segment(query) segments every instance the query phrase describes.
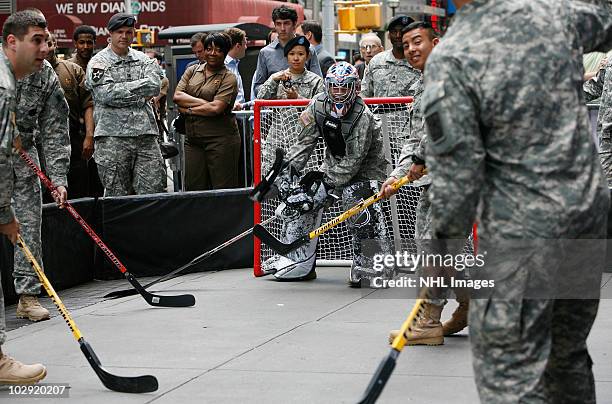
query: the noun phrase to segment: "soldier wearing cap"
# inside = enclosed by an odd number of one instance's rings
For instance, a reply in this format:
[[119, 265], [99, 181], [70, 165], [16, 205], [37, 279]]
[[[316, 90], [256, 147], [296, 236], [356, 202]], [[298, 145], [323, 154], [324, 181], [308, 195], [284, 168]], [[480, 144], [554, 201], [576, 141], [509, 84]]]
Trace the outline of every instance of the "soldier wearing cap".
[[157, 140], [158, 129], [152, 105], [149, 101], [160, 93], [161, 75], [160, 70], [156, 63], [145, 54], [130, 47], [134, 36], [135, 17], [129, 14], [119, 13], [112, 16], [107, 25], [111, 41], [108, 46], [93, 57], [88, 65], [86, 84], [92, 93], [95, 111], [95, 150], [94, 155], [106, 196], [116, 196], [132, 194], [146, 194], [163, 192], [165, 173], [163, 160]]
[[396, 97], [411, 95], [410, 88], [420, 78], [420, 72], [411, 66], [409, 62], [405, 59], [402, 41], [402, 29], [415, 21], [410, 17], [403, 15], [399, 15], [389, 21], [387, 28], [389, 39], [392, 44], [392, 49], [380, 53], [373, 57], [368, 65], [363, 78], [361, 95], [364, 97]]

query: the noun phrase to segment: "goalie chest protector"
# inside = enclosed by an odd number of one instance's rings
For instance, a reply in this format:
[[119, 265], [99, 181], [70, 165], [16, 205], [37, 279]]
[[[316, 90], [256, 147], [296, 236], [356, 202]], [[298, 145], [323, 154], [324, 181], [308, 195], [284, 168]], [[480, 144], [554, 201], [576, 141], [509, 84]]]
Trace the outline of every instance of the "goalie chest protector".
[[346, 139], [348, 138], [365, 110], [365, 105], [362, 99], [357, 97], [349, 113], [341, 118], [334, 118], [327, 111], [326, 107], [329, 102], [325, 94], [321, 94], [319, 97], [315, 98], [315, 120], [319, 133], [323, 137], [330, 152], [335, 158], [340, 158], [346, 155]]

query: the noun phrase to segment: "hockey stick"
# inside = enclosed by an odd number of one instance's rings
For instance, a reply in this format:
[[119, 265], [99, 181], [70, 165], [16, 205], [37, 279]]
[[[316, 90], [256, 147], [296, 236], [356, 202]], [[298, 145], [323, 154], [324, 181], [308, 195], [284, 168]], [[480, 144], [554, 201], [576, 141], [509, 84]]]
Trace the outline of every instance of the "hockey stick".
[[[143, 286], [144, 290], [158, 283], [174, 278], [179, 273], [191, 266], [195, 265], [223, 249], [249, 235], [253, 232], [253, 228], [251, 228], [214, 248], [198, 256], [188, 263], [157, 279]], [[134, 289], [125, 289], [111, 292], [104, 296], [104, 298], [119, 298], [133, 295], [138, 293], [138, 291]], [[274, 220], [277, 216], [272, 216], [260, 224], [264, 225], [268, 224]]]
[[[172, 307], [186, 307], [195, 305], [195, 297], [191, 294], [171, 296], [164, 296], [154, 295], [146, 291], [136, 279], [125, 267], [81, 216], [77, 212], [67, 200], [64, 206], [70, 214], [80, 225], [117, 268], [149, 304], [153, 306]], [[48, 188], [51, 193], [55, 192], [57, 188], [24, 151], [19, 151], [21, 157], [26, 163], [37, 175], [43, 184]]]
[[47, 293], [51, 298], [69, 327], [75, 339], [79, 342], [80, 348], [91, 366], [102, 382], [108, 389], [115, 391], [129, 393], [144, 393], [156, 391], [158, 388], [158, 380], [153, 376], [149, 375], [133, 377], [126, 377], [114, 375], [107, 372], [102, 366], [92, 347], [85, 340], [68, 311], [50, 283], [40, 266], [20, 235], [18, 235], [17, 243], [33, 268]]
[[[253, 232], [255, 236], [272, 249], [281, 255], [285, 255], [301, 246], [306, 244], [311, 240], [323, 234], [332, 228], [345, 221], [349, 218], [362, 211], [373, 204], [384, 198], [380, 193], [378, 193], [352, 207], [335, 218], [322, 225], [318, 228], [290, 243], [284, 243], [273, 236], [269, 231], [259, 224], [255, 225]], [[410, 182], [408, 176], [404, 176], [391, 185], [393, 189], [397, 190], [401, 187]]]
[[[250, 199], [257, 202], [261, 202], [261, 201], [269, 191], [277, 177], [285, 166], [287, 166], [283, 164], [284, 154], [284, 150], [278, 147], [275, 151], [275, 160], [268, 174], [262, 178], [260, 182], [256, 185], [249, 195]], [[292, 160], [290, 160], [285, 163], [287, 164]]]
[[400, 331], [392, 343], [391, 350], [387, 357], [381, 361], [368, 386], [362, 398], [358, 403], [361, 404], [374, 404], [382, 392], [396, 365], [397, 360], [407, 341], [406, 337], [406, 333], [412, 329], [416, 324], [419, 315], [423, 313], [424, 307], [425, 299], [419, 297], [408, 317], [401, 326]]

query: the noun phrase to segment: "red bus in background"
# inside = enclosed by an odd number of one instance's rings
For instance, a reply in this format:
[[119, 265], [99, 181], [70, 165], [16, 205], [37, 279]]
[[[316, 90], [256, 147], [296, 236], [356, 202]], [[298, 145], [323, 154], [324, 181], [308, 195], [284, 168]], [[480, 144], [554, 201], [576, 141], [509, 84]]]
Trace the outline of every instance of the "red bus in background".
[[[273, 9], [283, 4], [297, 10], [299, 22], [304, 19], [304, 11], [302, 6], [296, 4], [269, 0], [132, 0], [130, 1], [138, 10], [136, 28], [150, 28], [157, 31], [173, 26], [249, 22], [257, 22], [265, 25], [272, 26], [271, 15]], [[16, 11], [30, 7], [34, 7], [41, 10], [47, 19], [50, 31], [56, 35], [59, 47], [72, 47], [72, 35], [76, 26], [84, 24], [92, 26], [97, 31], [97, 47], [104, 47], [107, 43], [108, 32], [106, 25], [112, 15], [119, 12], [126, 12], [125, 1], [121, 0], [16, 0]], [[3, 24], [8, 14], [0, 15], [0, 24]]]

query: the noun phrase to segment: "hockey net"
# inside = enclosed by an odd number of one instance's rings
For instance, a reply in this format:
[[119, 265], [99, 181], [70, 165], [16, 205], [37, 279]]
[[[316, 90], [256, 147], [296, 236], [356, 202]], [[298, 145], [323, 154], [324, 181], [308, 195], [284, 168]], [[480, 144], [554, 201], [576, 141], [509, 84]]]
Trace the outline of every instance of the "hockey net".
[[[287, 153], [296, 140], [300, 127], [298, 117], [311, 100], [256, 100], [254, 110], [254, 148], [253, 153], [255, 186], [272, 164], [276, 148], [281, 148]], [[409, 135], [409, 114], [412, 100], [409, 96], [399, 98], [374, 98], [365, 100], [371, 111], [380, 118], [387, 162], [387, 174], [397, 165], [402, 147]], [[393, 239], [397, 248], [410, 249], [415, 247], [410, 245], [403, 246], [399, 244], [402, 240], [412, 239], [414, 235], [415, 211], [421, 190], [417, 187], [406, 185], [399, 190], [397, 197], [382, 202], [388, 233]], [[317, 264], [350, 265], [352, 258], [352, 238], [349, 233], [346, 223], [342, 223], [320, 237], [317, 253]], [[254, 204], [254, 222], [261, 223], [272, 217], [280, 201], [276, 199]], [[255, 236], [254, 241], [254, 276], [261, 276], [261, 263], [274, 254], [272, 250], [263, 244]], [[321, 137], [302, 174], [317, 169], [323, 163], [325, 144]], [[329, 221], [343, 212], [340, 200], [324, 212], [322, 223]], [[277, 218], [264, 226], [276, 237], [280, 237], [282, 224], [281, 220]], [[305, 233], [313, 229], [304, 229]]]

